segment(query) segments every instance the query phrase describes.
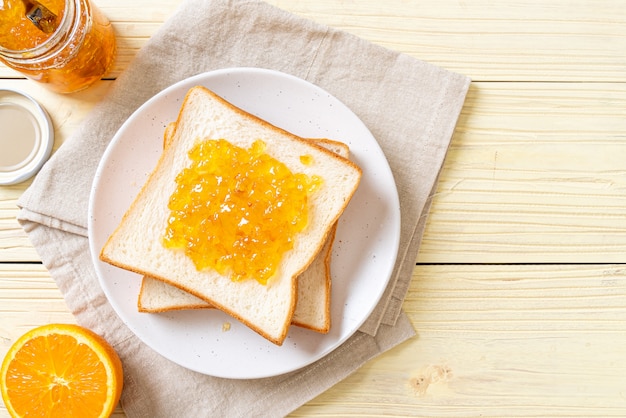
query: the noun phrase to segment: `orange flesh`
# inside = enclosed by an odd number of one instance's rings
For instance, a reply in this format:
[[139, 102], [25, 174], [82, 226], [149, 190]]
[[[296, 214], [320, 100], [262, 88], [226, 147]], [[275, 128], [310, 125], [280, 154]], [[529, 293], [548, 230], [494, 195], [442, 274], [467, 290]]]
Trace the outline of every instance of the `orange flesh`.
[[210, 268], [237, 281], [253, 278], [263, 285], [275, 274], [284, 254], [293, 248], [295, 236], [306, 227], [308, 220], [308, 195], [321, 185], [321, 179], [315, 176], [310, 178], [302, 173], [294, 174], [282, 163], [264, 152], [265, 144], [258, 140], [248, 149], [238, 147], [225, 140], [206, 140], [198, 143], [189, 153], [192, 164], [179, 173], [176, 180], [177, 188], [169, 200], [170, 216], [164, 237], [164, 245], [169, 248], [183, 248], [198, 270]]
[[93, 350], [84, 344], [79, 344], [75, 338], [65, 335], [51, 335], [37, 337], [26, 343], [12, 361], [7, 372], [6, 381], [14, 410], [21, 416], [28, 413], [32, 416], [71, 417], [82, 417], [99, 416], [107, 398], [107, 379], [106, 370]]

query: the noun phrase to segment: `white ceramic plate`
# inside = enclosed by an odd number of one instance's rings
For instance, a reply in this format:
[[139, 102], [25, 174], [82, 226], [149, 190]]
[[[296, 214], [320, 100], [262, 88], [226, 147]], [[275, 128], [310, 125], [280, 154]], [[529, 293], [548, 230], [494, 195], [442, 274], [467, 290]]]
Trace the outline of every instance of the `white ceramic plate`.
[[[367, 318], [383, 294], [392, 272], [398, 250], [400, 230], [400, 212], [397, 191], [391, 171], [384, 155], [373, 136], [355, 114], [330, 94], [308, 82], [280, 72], [250, 68], [234, 68], [201, 74], [180, 82], [164, 90], [142, 105], [120, 128], [102, 158], [95, 177], [89, 207], [89, 239], [92, 256], [101, 285], [112, 306], [127, 326], [150, 347], [165, 357], [187, 368], [209, 375], [236, 379], [268, 377], [296, 370], [325, 356], [351, 336]], [[334, 245], [332, 262], [331, 331], [325, 335], [292, 326], [282, 346], [276, 346], [225, 314], [216, 310], [181, 311], [157, 314], [139, 313], [136, 308], [141, 276], [111, 266], [98, 260], [98, 254], [107, 238], [117, 225], [156, 163], [162, 150], [164, 129], [168, 123], [175, 120], [186, 91], [196, 85], [204, 85], [235, 105], [301, 137], [325, 137], [343, 141], [349, 145], [352, 159], [363, 169], [363, 177], [358, 189], [340, 220]], [[225, 323], [232, 325], [228, 331], [222, 330]]]

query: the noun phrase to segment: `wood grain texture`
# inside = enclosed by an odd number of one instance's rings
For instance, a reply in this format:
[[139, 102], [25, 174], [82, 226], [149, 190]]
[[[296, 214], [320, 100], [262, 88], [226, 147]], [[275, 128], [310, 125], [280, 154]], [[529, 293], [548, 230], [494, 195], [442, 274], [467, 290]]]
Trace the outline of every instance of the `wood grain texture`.
[[470, 76], [476, 81], [563, 81], [567, 80], [604, 81], [623, 80], [626, 25], [626, 14], [620, 1], [585, 1], [573, 2], [565, 0], [508, 2], [443, 0], [439, 1], [410, 1], [394, 0], [364, 5], [360, 2], [336, 2], [331, 0], [315, 2], [294, 2], [284, 0], [275, 3], [308, 17], [348, 31], [371, 41]]
[[[626, 155], [626, 84], [584, 83], [473, 83], [469, 93], [446, 159], [417, 261], [427, 263], [596, 263], [626, 262], [626, 167], [623, 160]], [[19, 87], [34, 95], [50, 110], [57, 137], [56, 148], [73, 132], [94, 104], [105, 95], [110, 83], [104, 82], [78, 96], [59, 101], [57, 96], [28, 81], [22, 81]], [[16, 202], [27, 184], [0, 188], [0, 257], [7, 261], [35, 261], [39, 259], [16, 220], [17, 210]], [[0, 79], [0, 88], [12, 82]]]
[[[293, 417], [324, 416], [412, 416], [455, 417], [550, 416], [603, 417], [622, 416], [626, 408], [626, 363], [623, 359], [626, 347], [626, 268], [622, 265], [540, 266], [421, 265], [416, 267], [404, 307], [419, 335], [384, 355], [371, 361], [353, 375], [294, 412]], [[44, 268], [40, 265], [0, 264], [0, 356], [4, 355], [13, 340], [32, 327], [53, 321], [73, 322], [60, 293]]]
[[418, 261], [429, 263], [543, 263], [596, 262], [605, 263], [626, 261], [626, 164], [626, 84], [580, 83], [473, 83], [449, 150], [430, 214]]
[[626, 351], [626, 269], [621, 265], [529, 266], [417, 266], [404, 307], [419, 335], [370, 363], [347, 379], [295, 412], [293, 416], [329, 416], [328, 411], [337, 416], [395, 416], [468, 417], [559, 416], [594, 417], [622, 416], [626, 410], [626, 363], [623, 356]]
[[[353, 375], [294, 412], [291, 416], [490, 417], [626, 417], [626, 203], [626, 9], [622, 0], [527, 0], [503, 2], [488, 0], [389, 0], [384, 2], [343, 0], [268, 0], [271, 4], [474, 79], [445, 161], [404, 307], [419, 335], [362, 367]], [[52, 322], [73, 322], [61, 295], [17, 221], [17, 201], [30, 182], [0, 188], [0, 357], [20, 334], [37, 325]], [[0, 88], [17, 88], [31, 94], [49, 110], [56, 132], [55, 151], [70, 136], [163, 22], [176, 10], [183, 0], [100, 0], [96, 2], [112, 22], [118, 39], [118, 57], [108, 79], [83, 92], [66, 96], [54, 94], [0, 64]], [[125, 417], [119, 407], [113, 417]], [[8, 415], [0, 404], [0, 418]]]
[[[626, 13], [622, 0], [590, 0], [573, 2], [568, 0], [501, 2], [486, 0], [463, 1], [459, 0], [388, 0], [384, 2], [375, 2], [324, 0], [270, 0], [269, 3], [299, 15], [346, 31], [386, 47], [470, 76], [476, 81], [570, 81], [617, 82], [624, 81], [624, 69], [626, 65]], [[116, 78], [159, 26], [181, 4], [180, 0], [158, 0], [151, 2], [144, 0], [101, 0], [96, 2], [113, 23], [118, 39], [119, 57], [110, 76]], [[17, 73], [0, 67], [0, 77], [16, 77]]]

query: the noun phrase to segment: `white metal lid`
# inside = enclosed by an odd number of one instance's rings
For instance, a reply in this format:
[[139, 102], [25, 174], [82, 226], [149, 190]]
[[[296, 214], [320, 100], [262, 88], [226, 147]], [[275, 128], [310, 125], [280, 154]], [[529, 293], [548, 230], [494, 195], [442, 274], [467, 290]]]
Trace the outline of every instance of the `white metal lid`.
[[12, 89], [0, 89], [0, 185], [9, 185], [19, 183], [33, 176], [50, 156], [54, 141], [54, 132], [51, 121], [46, 111], [40, 104], [27, 94]]

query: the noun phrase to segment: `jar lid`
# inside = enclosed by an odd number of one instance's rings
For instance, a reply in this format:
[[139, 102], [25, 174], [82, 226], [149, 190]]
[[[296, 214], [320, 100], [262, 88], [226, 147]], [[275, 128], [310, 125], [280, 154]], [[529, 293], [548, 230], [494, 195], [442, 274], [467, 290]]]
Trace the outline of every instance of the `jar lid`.
[[50, 118], [44, 108], [30, 96], [18, 91], [4, 88], [0, 90], [0, 124], [2, 128], [0, 134], [0, 185], [9, 185], [21, 182], [33, 176], [50, 156], [54, 141], [54, 132]]

